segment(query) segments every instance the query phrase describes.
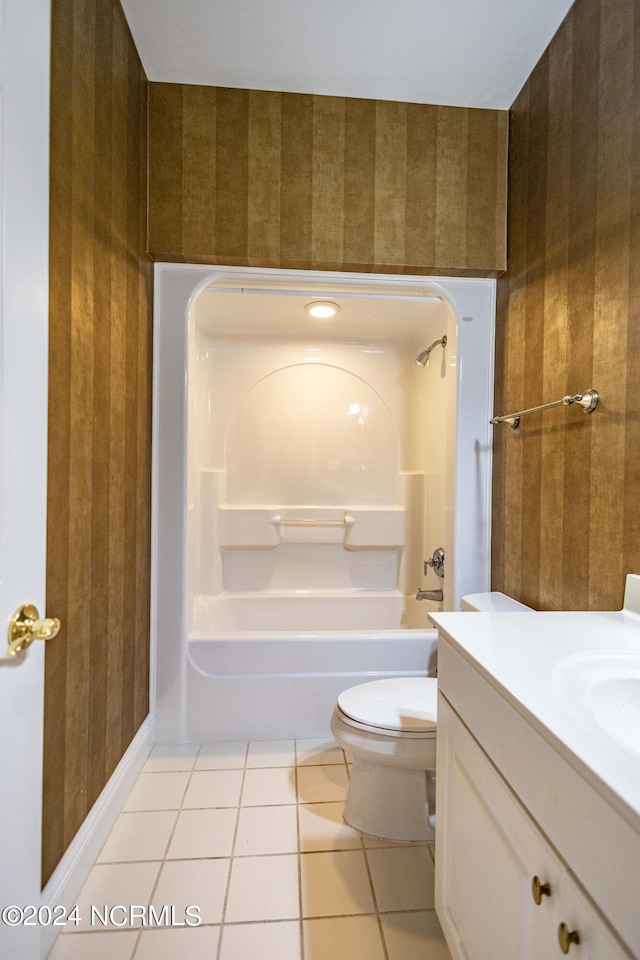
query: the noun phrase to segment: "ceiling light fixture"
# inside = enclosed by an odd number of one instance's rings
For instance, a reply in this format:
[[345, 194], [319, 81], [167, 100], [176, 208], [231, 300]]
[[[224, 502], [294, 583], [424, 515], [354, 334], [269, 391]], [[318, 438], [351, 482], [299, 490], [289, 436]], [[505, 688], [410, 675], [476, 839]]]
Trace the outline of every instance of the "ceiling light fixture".
[[340, 312], [341, 308], [336, 302], [318, 300], [308, 303], [304, 308], [305, 312], [309, 315], [315, 318], [326, 319], [330, 318], [336, 315]]

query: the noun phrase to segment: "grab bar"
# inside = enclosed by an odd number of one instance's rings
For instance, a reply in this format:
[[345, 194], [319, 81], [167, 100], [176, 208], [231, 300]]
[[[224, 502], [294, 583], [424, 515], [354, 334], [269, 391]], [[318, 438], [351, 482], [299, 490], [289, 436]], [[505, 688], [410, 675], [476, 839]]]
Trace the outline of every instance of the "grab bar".
[[514, 413], [497, 417], [493, 417], [490, 421], [491, 425], [503, 422], [509, 423], [512, 429], [518, 428], [521, 417], [546, 410], [561, 406], [568, 406], [576, 404], [582, 407], [585, 413], [592, 413], [596, 408], [599, 398], [598, 392], [592, 389], [588, 389], [584, 393], [571, 396], [566, 396], [559, 400]]
[[352, 518], [347, 516], [341, 520], [334, 520], [291, 518], [282, 519], [279, 515], [270, 520], [274, 525], [287, 526], [342, 527], [346, 525], [351, 525], [355, 522]]
[[280, 515], [273, 516], [270, 521], [272, 525], [276, 526], [287, 527], [300, 526], [305, 527], [332, 528], [341, 528], [353, 526], [356, 521], [350, 514], [345, 514], [341, 519], [307, 518], [283, 517]]
[[341, 544], [345, 547], [345, 541], [356, 521], [351, 515], [335, 509], [329, 510], [326, 516], [296, 516], [297, 510], [291, 509], [291, 516], [279, 514], [271, 517], [270, 522], [278, 534], [281, 543], [294, 544]]

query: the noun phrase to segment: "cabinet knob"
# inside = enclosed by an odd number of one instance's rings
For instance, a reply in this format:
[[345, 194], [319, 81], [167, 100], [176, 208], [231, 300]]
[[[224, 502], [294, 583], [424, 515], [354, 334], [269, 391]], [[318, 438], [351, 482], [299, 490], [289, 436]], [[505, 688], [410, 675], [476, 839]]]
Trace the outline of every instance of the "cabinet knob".
[[538, 876], [534, 876], [532, 880], [532, 893], [534, 901], [537, 906], [541, 904], [543, 896], [551, 896], [551, 885], [548, 883], [542, 883]]
[[568, 954], [572, 944], [580, 944], [580, 937], [578, 931], [570, 931], [566, 923], [562, 922], [558, 929], [558, 940], [563, 954]]

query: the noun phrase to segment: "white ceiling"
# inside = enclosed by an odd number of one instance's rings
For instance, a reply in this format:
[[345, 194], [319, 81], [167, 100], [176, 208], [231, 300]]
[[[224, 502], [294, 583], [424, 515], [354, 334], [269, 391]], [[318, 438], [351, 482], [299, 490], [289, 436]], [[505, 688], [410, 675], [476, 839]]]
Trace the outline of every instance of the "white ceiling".
[[572, 4], [572, 0], [121, 0], [148, 78], [157, 81], [501, 109], [509, 108]]
[[[244, 288], [232, 292], [227, 288], [220, 290], [211, 287], [204, 290], [196, 300], [196, 320], [198, 327], [206, 336], [227, 339], [239, 338], [323, 341], [386, 344], [423, 349], [434, 339], [442, 337], [447, 331], [448, 308], [442, 299], [429, 295], [428, 290], [402, 295], [360, 295], [354, 292], [320, 290], [317, 284], [314, 290], [293, 289], [287, 291]], [[342, 310], [331, 320], [318, 320], [308, 316], [304, 310], [306, 303], [325, 298], [339, 305]]]

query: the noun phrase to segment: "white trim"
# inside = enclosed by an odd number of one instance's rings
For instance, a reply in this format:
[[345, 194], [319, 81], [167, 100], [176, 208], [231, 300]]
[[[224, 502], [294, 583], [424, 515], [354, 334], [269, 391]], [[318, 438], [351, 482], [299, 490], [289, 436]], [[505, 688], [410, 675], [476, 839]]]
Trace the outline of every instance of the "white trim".
[[[152, 716], [156, 716], [157, 688], [157, 620], [158, 598], [157, 584], [158, 574], [158, 486], [159, 464], [158, 446], [159, 393], [157, 381], [158, 377], [160, 346], [159, 337], [153, 330], [152, 351], [152, 377], [151, 466], [151, 515], [150, 544], [150, 636], [149, 659], [149, 711]], [[160, 288], [154, 271], [153, 301], [160, 297]], [[155, 302], [153, 308], [157, 309]]]
[[[42, 819], [42, 782], [44, 643], [33, 644], [25, 653], [12, 659], [6, 656], [8, 624], [16, 609], [26, 603], [35, 605], [43, 616], [54, 616], [60, 611], [46, 610], [48, 301], [49, 289], [49, 139], [51, 0], [6, 0], [0, 7], [0, 410], [0, 617], [3, 635], [0, 656], [0, 900], [2, 904], [36, 905], [40, 894]], [[38, 927], [0, 925], [0, 954], [12, 960], [31, 960], [37, 951]]]
[[[123, 807], [124, 803], [154, 744], [155, 721], [151, 713], [146, 718], [65, 853], [42, 893], [42, 904], [52, 907], [62, 905], [71, 910], [106, 839]], [[61, 927], [41, 927], [40, 958], [46, 958]]]

